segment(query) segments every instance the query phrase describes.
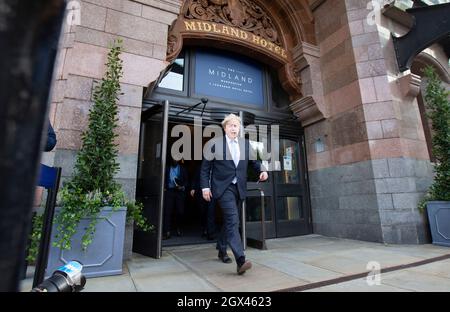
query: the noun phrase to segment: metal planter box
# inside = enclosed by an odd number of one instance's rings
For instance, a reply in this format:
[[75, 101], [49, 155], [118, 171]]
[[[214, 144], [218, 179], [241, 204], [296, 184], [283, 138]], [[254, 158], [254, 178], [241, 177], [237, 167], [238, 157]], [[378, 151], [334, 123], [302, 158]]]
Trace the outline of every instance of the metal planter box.
[[[86, 252], [81, 250], [81, 239], [89, 223], [89, 219], [82, 219], [77, 229], [79, 229], [72, 239], [72, 250], [62, 250], [53, 246], [53, 243], [56, 230], [56, 223], [52, 227], [52, 235], [47, 267], [45, 276], [48, 277], [59, 267], [73, 260], [76, 260], [83, 264], [83, 274], [87, 277], [96, 277], [122, 274], [123, 254], [126, 217], [126, 206], [112, 213], [112, 208], [107, 207], [102, 210], [98, 218], [102, 219], [98, 222], [92, 244], [89, 245]], [[55, 212], [58, 213], [58, 207]]]
[[450, 247], [450, 202], [446, 201], [434, 201], [427, 203], [427, 211], [429, 222], [432, 239], [432, 243], [438, 245]]

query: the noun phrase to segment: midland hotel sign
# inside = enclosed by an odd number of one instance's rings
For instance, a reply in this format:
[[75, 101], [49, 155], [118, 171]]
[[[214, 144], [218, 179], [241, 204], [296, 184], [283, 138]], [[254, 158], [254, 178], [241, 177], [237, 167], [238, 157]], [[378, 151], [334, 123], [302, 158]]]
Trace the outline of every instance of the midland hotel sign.
[[233, 27], [215, 23], [211, 22], [199, 21], [184, 21], [184, 31], [218, 34], [245, 41], [257, 46], [261, 47], [271, 52], [284, 59], [287, 59], [287, 55], [286, 50], [279, 46], [261, 37], [246, 31]]

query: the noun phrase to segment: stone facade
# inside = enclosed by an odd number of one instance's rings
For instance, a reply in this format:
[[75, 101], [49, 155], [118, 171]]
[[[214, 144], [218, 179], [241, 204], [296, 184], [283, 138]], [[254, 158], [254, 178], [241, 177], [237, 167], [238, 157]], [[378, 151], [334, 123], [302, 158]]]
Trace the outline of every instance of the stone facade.
[[168, 28], [177, 15], [181, 1], [138, 1], [118, 0], [92, 1], [80, 1], [81, 24], [72, 26], [66, 23], [57, 67], [56, 80], [52, 100], [50, 117], [58, 137], [58, 143], [54, 157], [54, 165], [63, 167], [63, 179], [71, 175], [76, 152], [81, 146], [81, 132], [86, 128], [89, 109], [91, 105], [94, 83], [104, 75], [108, 48], [115, 38], [123, 38], [124, 52], [122, 56], [124, 63], [124, 75], [122, 79], [122, 94], [119, 104], [119, 160], [121, 168], [117, 178], [130, 196], [134, 196], [139, 140], [141, 105], [142, 106], [143, 88], [156, 79], [167, 64], [165, 60]]
[[[389, 243], [423, 243], [428, 241], [426, 218], [417, 210], [417, 205], [432, 181], [433, 172], [429, 157], [417, 100], [420, 87], [420, 78], [408, 71], [400, 74], [397, 67], [391, 32], [402, 35], [408, 32], [406, 28], [380, 14], [373, 25], [369, 25], [368, 19], [373, 10], [362, 0], [329, 0], [323, 2], [314, 12], [316, 23], [316, 32], [321, 54], [321, 67], [324, 90], [325, 105], [329, 115], [327, 119], [305, 128], [306, 134], [314, 232], [318, 234]], [[318, 139], [325, 143], [325, 151], [315, 153], [315, 145]], [[440, 60], [448, 78], [447, 58], [441, 56], [436, 59], [437, 64]], [[427, 52], [436, 55], [439, 50], [432, 46]]]
[[[390, 33], [405, 34], [406, 28], [382, 15], [374, 26], [368, 25], [367, 18], [372, 11], [367, 6], [368, 0], [292, 0], [293, 6], [284, 6], [295, 18], [307, 20], [306, 26], [292, 28], [302, 34], [293, 33], [288, 35], [295, 44], [291, 54], [302, 83], [302, 98], [294, 101], [290, 106], [304, 124], [314, 233], [332, 236], [389, 243], [422, 243], [428, 241], [424, 217], [417, 211], [417, 204], [432, 181], [432, 170], [417, 97], [420, 91], [421, 79], [410, 72], [398, 73], [394, 50]], [[135, 197], [141, 110], [144, 88], [154, 81], [168, 65], [166, 57], [169, 26], [178, 17], [183, 0], [82, 0], [80, 24], [73, 26], [66, 24], [61, 44], [51, 102], [50, 118], [58, 137], [58, 144], [54, 152], [45, 155], [45, 162], [63, 168], [63, 180], [71, 175], [76, 153], [81, 143], [80, 133], [85, 129], [95, 83], [104, 73], [108, 47], [116, 37], [124, 40], [122, 92], [120, 99], [119, 134], [119, 158], [121, 169], [117, 177], [130, 197]], [[433, 46], [422, 54], [422, 60], [432, 59], [441, 66], [444, 80], [449, 77], [445, 55], [438, 46]], [[325, 148], [315, 151], [318, 140], [324, 143]], [[131, 242], [128, 241], [126, 258], [131, 255]], [[266, 7], [276, 7], [275, 3], [267, 0]]]
[[[121, 57], [124, 63], [124, 75], [121, 80], [122, 92], [119, 104], [119, 122], [118, 135], [120, 171], [116, 177], [130, 198], [134, 198], [135, 194], [138, 157], [140, 121], [143, 93], [144, 88], [157, 78], [166, 66], [167, 33], [170, 25], [177, 16], [181, 5], [181, 1], [160, 0], [135, 1], [121, 0], [80, 0], [80, 25], [65, 23], [61, 43], [51, 101], [50, 118], [57, 135], [58, 143], [54, 151], [45, 155], [45, 162], [63, 168], [62, 181], [71, 176], [77, 152], [81, 145], [81, 134], [87, 125], [89, 110], [92, 104], [93, 86], [104, 75], [107, 52], [114, 39], [119, 38], [123, 40], [124, 51]], [[129, 240], [126, 244], [126, 258], [131, 256], [131, 243]]]

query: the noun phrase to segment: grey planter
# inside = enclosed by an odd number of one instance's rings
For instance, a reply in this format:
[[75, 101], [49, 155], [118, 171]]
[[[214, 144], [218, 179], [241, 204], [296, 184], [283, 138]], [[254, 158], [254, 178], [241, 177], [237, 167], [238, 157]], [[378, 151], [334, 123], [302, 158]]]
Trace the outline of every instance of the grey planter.
[[438, 245], [450, 247], [450, 202], [446, 201], [434, 201], [427, 203], [427, 211], [429, 222], [432, 239], [432, 243]]
[[[56, 230], [56, 226], [54, 222], [52, 229], [52, 236], [46, 272], [46, 277], [50, 276], [57, 268], [73, 260], [76, 260], [83, 264], [83, 274], [87, 277], [96, 277], [122, 274], [123, 254], [125, 232], [126, 214], [126, 207], [120, 208], [117, 212], [111, 213], [113, 208], [105, 207], [99, 216], [100, 220], [97, 225], [93, 241], [88, 247], [86, 252], [81, 251], [81, 239], [84, 233], [84, 229], [89, 225], [89, 219], [82, 219], [78, 227], [79, 230], [74, 236], [72, 240], [72, 250], [62, 250], [53, 246], [53, 243]], [[58, 213], [58, 208], [55, 212]]]

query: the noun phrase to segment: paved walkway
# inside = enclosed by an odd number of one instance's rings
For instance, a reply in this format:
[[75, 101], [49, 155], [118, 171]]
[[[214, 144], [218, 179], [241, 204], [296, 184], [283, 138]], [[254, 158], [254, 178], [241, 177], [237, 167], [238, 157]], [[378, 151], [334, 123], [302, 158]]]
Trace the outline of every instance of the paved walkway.
[[[432, 245], [389, 245], [326, 237], [318, 235], [310, 235], [301, 237], [267, 240], [268, 250], [263, 251], [251, 248], [246, 251], [247, 258], [253, 262], [253, 268], [244, 275], [237, 276], [235, 261], [231, 264], [224, 264], [218, 260], [214, 244], [199, 245], [165, 248], [162, 258], [158, 260], [134, 254], [132, 260], [125, 262], [123, 275], [88, 279], [84, 292], [96, 292], [100, 291], [117, 292], [238, 292], [299, 291], [368, 291], [372, 292], [437, 291], [450, 292], [450, 248]], [[29, 291], [33, 276], [22, 282], [22, 290]], [[370, 272], [377, 269], [378, 263], [382, 272], [379, 280]]]

